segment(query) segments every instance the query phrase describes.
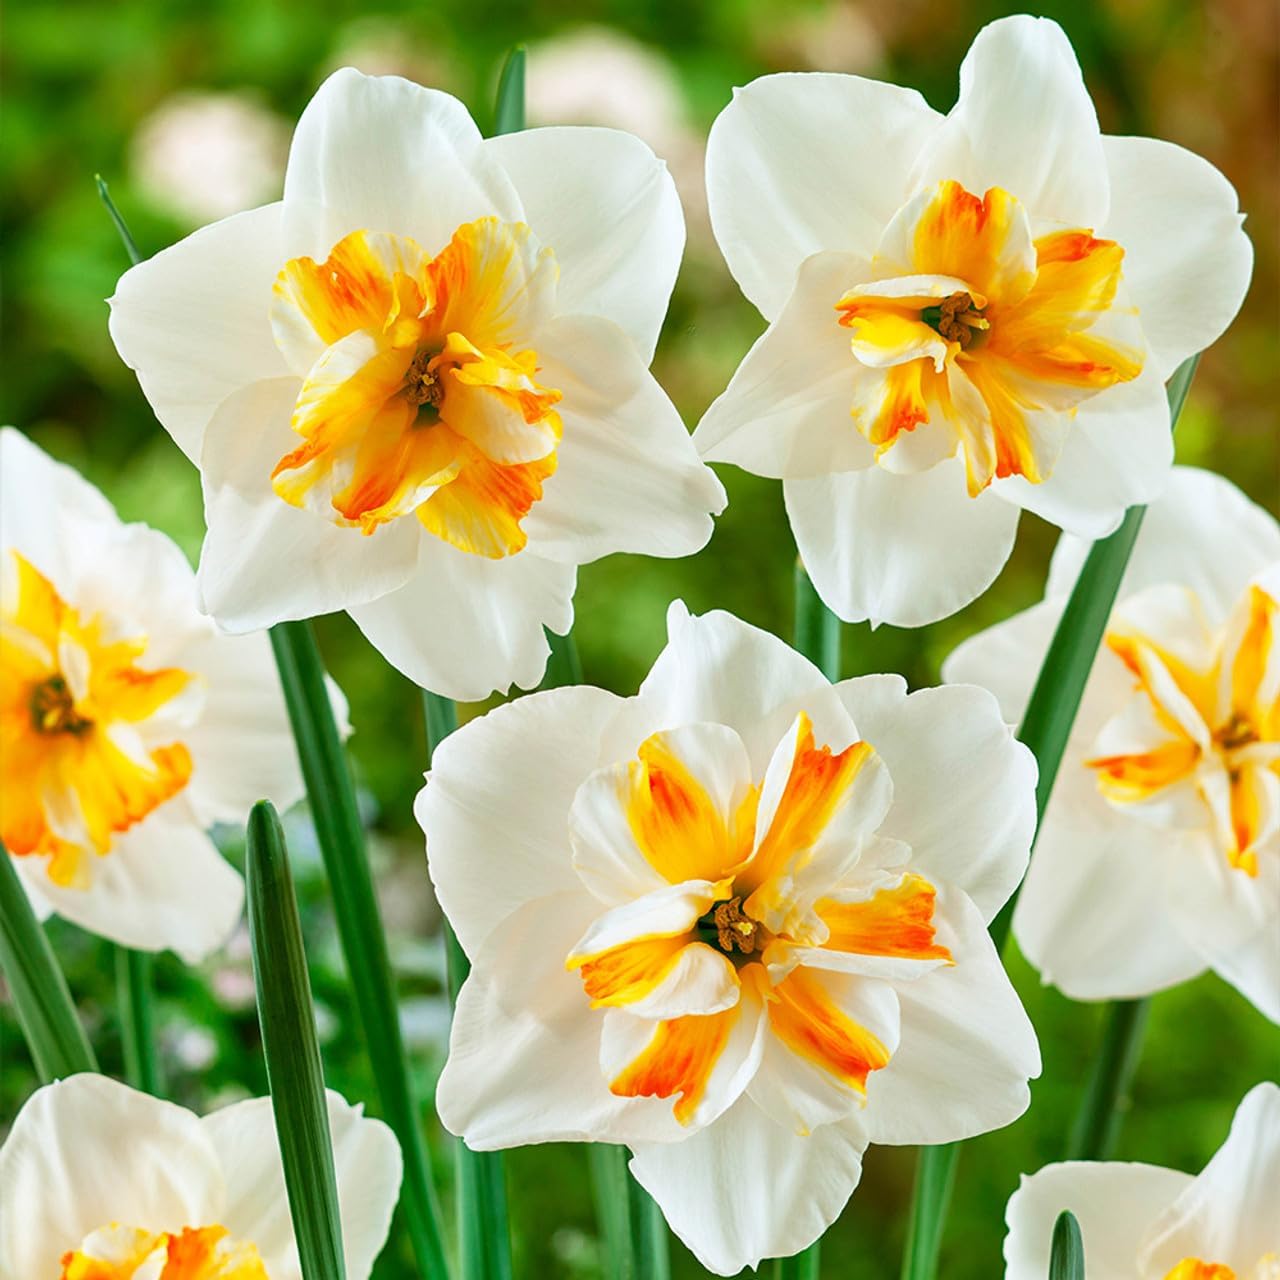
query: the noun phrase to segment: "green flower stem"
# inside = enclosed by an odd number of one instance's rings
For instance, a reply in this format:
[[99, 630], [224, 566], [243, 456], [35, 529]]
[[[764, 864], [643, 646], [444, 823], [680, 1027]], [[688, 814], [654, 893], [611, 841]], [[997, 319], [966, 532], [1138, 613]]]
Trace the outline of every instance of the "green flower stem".
[[920, 1148], [907, 1229], [907, 1235], [900, 1280], [934, 1280], [942, 1233], [950, 1203], [961, 1144], [949, 1143]]
[[589, 1148], [592, 1187], [605, 1255], [605, 1280], [670, 1280], [669, 1237], [665, 1222], [657, 1205], [630, 1174], [627, 1165], [629, 1152], [625, 1146], [594, 1142]]
[[820, 1272], [820, 1243], [816, 1243], [793, 1257], [777, 1259], [775, 1265], [775, 1280], [819, 1280]]
[[383, 1111], [400, 1144], [405, 1165], [401, 1209], [423, 1280], [448, 1280], [438, 1208], [417, 1106], [411, 1091], [386, 940], [372, 882], [353, 785], [325, 683], [323, 666], [309, 622], [278, 623], [270, 632], [318, 838], [329, 881], [338, 930]]
[[526, 48], [522, 45], [516, 45], [509, 53], [501, 73], [496, 100], [493, 134], [497, 136], [521, 131], [526, 127], [525, 82]]
[[[473, 1152], [460, 1140], [455, 1146], [455, 1176], [459, 1246], [462, 1280], [511, 1280], [512, 1267], [504, 1156], [499, 1152]], [[429, 756], [458, 725], [454, 701], [424, 690], [423, 697]], [[447, 982], [451, 1005], [455, 1003], [470, 969], [469, 961], [447, 919], [442, 920], [446, 952]]]
[[117, 997], [127, 1082], [133, 1087], [157, 1097], [164, 1096], [154, 1032], [152, 983], [154, 958], [152, 954], [117, 945], [115, 952], [115, 964]]
[[[1070, 596], [1041, 667], [1017, 736], [1034, 754], [1039, 768], [1036, 796], [1038, 825], [1043, 820], [1076, 714], [1145, 513], [1145, 506], [1130, 507], [1117, 531], [1093, 544]], [[947, 1207], [945, 1194], [923, 1204], [913, 1201], [904, 1280], [934, 1280]], [[954, 1163], [955, 1153], [945, 1146], [921, 1149], [915, 1200], [949, 1182], [948, 1165]], [[1176, 426], [1199, 360], [1197, 354], [1181, 364], [1166, 385], [1171, 424]], [[1128, 1083], [1101, 1081], [1091, 1126], [1107, 1135], [1102, 1109], [1115, 1104]], [[997, 951], [1002, 951], [1008, 940], [1017, 890], [991, 923], [990, 932]]]
[[1092, 1065], [1072, 1128], [1066, 1159], [1100, 1161], [1109, 1159], [1130, 1101], [1130, 1088], [1138, 1064], [1151, 1001], [1148, 997], [1134, 1000], [1117, 1000], [1108, 1005], [1101, 1047]]
[[818, 666], [832, 682], [840, 680], [841, 656], [841, 621], [822, 602], [803, 565], [797, 559], [794, 577], [795, 586], [794, 647]]
[[96, 1072], [98, 1068], [94, 1053], [80, 1023], [65, 980], [44, 931], [36, 917], [7, 850], [0, 843], [0, 968], [9, 987], [11, 1000], [37, 1072], [43, 1084], [81, 1072]]
[[1078, 1223], [1071, 1211], [1063, 1211], [1056, 1220], [1052, 1236], [1049, 1273], [1048, 1280], [1085, 1280], [1085, 1263], [1082, 1239]]
[[251, 810], [247, 830], [246, 887], [257, 1004], [273, 1111], [284, 1171], [286, 1189], [304, 1280], [345, 1280], [341, 1224], [326, 1096], [309, 980], [295, 895], [283, 833], [276, 812], [269, 802], [261, 801]]

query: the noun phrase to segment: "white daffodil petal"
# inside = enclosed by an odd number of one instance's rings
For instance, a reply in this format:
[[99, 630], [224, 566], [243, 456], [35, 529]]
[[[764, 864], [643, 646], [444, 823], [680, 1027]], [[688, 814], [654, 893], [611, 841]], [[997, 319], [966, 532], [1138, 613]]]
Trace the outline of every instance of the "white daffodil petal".
[[690, 931], [716, 900], [720, 885], [707, 881], [692, 880], [678, 884], [669, 884], [597, 916], [571, 950], [575, 963], [619, 946], [651, 937], [676, 937]]
[[116, 1223], [156, 1231], [218, 1223], [225, 1201], [224, 1177], [218, 1156], [196, 1117], [185, 1109], [135, 1091], [104, 1076], [83, 1074], [45, 1086], [31, 1096], [19, 1112], [0, 1152], [0, 1275], [12, 1279], [60, 1276], [63, 1254], [77, 1248], [89, 1233]]
[[743, 739], [754, 777], [762, 776], [777, 745], [802, 710], [813, 723], [815, 740], [840, 751], [857, 738], [854, 726], [823, 674], [809, 661], [772, 634], [749, 625], [720, 610], [693, 617], [678, 600], [667, 610], [668, 642], [641, 686], [640, 701], [660, 727], [703, 721], [729, 725]]
[[638, 138], [613, 128], [557, 127], [526, 130], [485, 140], [483, 149], [504, 168], [524, 206], [524, 218], [541, 242], [552, 247], [560, 267], [558, 298], [561, 313], [603, 316], [628, 332], [646, 363], [651, 360], [679, 266], [685, 238], [684, 222], [677, 191], [664, 163]]
[[994, 482], [991, 492], [1081, 538], [1098, 539], [1115, 530], [1129, 506], [1148, 503], [1159, 497], [1168, 481], [1174, 457], [1167, 395], [1155, 365], [1150, 363], [1136, 379], [1112, 387], [1078, 405], [1051, 475], [1037, 485], [1018, 475]]
[[716, 239], [740, 288], [768, 320], [777, 316], [790, 294], [801, 263], [812, 254], [829, 249], [870, 257], [884, 226], [909, 194], [909, 175], [917, 153], [943, 122], [916, 91], [848, 75], [810, 73], [766, 76], [737, 91], [711, 128], [707, 153], [708, 200]]
[[[1223, 477], [1197, 468], [1174, 466], [1163, 494], [1148, 507], [1120, 589], [1120, 598], [1156, 584], [1178, 582], [1193, 590], [1216, 624], [1227, 617], [1247, 583], [1262, 570], [1280, 560], [1280, 523]], [[1066, 534], [1059, 539], [1051, 561], [1046, 597], [1064, 597], [1071, 591], [1092, 543]]]
[[299, 385], [296, 379], [283, 378], [255, 384], [229, 397], [219, 409], [205, 437], [202, 473], [208, 529], [197, 577], [205, 609], [230, 631], [252, 631], [284, 619], [312, 617], [366, 601], [401, 587], [417, 567], [419, 544], [425, 539], [415, 522], [400, 520], [365, 537], [358, 529], [342, 528], [308, 510], [293, 507], [272, 491], [271, 474], [277, 462], [299, 442], [288, 426]]
[[421, 545], [418, 571], [404, 585], [372, 601], [348, 608], [352, 619], [384, 658], [419, 686], [461, 701], [478, 701], [513, 684], [526, 690], [534, 687], [542, 678], [549, 650], [544, 628], [566, 635], [572, 625], [576, 566], [548, 560], [529, 551], [497, 561], [473, 556], [438, 539], [428, 538]]
[[429, 253], [440, 252], [459, 225], [490, 214], [518, 222], [523, 212], [518, 195], [499, 163], [484, 148], [478, 129], [458, 99], [395, 76], [371, 77], [347, 67], [332, 74], [311, 99], [295, 130], [284, 187], [285, 204], [310, 203], [334, 212], [342, 226], [335, 237], [357, 229], [409, 235]]
[[538, 693], [498, 707], [452, 734], [435, 750], [426, 787], [418, 794], [414, 813], [428, 837], [428, 866], [439, 900], [468, 956], [475, 958], [490, 933], [522, 906], [546, 895], [582, 890], [571, 863], [567, 815], [581, 781], [598, 765], [601, 739], [624, 703], [616, 695], [585, 686]]
[[88, 888], [61, 887], [45, 876], [38, 877], [39, 892], [60, 916], [119, 944], [145, 951], [173, 950], [189, 964], [198, 962], [224, 945], [240, 921], [245, 889], [240, 874], [226, 861], [179, 798], [149, 815], [146, 819], [117, 837], [109, 853], [91, 866], [92, 881]]
[[617, 551], [665, 557], [686, 556], [702, 548], [712, 534], [712, 516], [722, 511], [727, 498], [712, 470], [701, 463], [676, 408], [647, 369], [633, 341], [611, 321], [596, 318], [561, 316], [547, 326], [539, 339], [540, 378], [562, 391], [564, 398], [557, 407], [564, 427], [555, 472], [544, 482], [544, 495], [523, 522], [532, 550], [549, 557], [582, 564]]
[[[258, 1098], [226, 1106], [198, 1122], [226, 1171], [228, 1192], [223, 1224], [234, 1238], [254, 1242], [271, 1277], [299, 1274], [299, 1264], [270, 1099]], [[364, 1117], [362, 1107], [349, 1104], [332, 1090], [327, 1091], [327, 1111], [334, 1158], [346, 1273], [350, 1280], [366, 1280], [386, 1239], [400, 1187], [402, 1164], [399, 1147], [390, 1129], [379, 1120]]]
[[444, 1126], [479, 1151], [547, 1141], [677, 1141], [687, 1132], [673, 1117], [671, 1104], [655, 1098], [617, 1096], [611, 1092], [597, 1060], [604, 1014], [591, 1011], [579, 977], [565, 968], [565, 958], [592, 918], [596, 906], [583, 890], [540, 897], [511, 914], [472, 958], [474, 967], [460, 993], [452, 1025], [449, 1056], [437, 1090], [437, 1107]]
[[660, 1206], [670, 1227], [706, 1268], [719, 1275], [736, 1275], [743, 1267], [757, 1267], [763, 1258], [795, 1254], [816, 1240], [839, 1215], [858, 1182], [867, 1139], [856, 1117], [818, 1128], [810, 1137], [800, 1137], [792, 1128], [773, 1121], [750, 1097], [742, 1098], [714, 1124], [678, 1144], [632, 1144], [631, 1172]]
[[1098, 233], [1117, 240], [1125, 248], [1124, 273], [1128, 290], [1140, 310], [1141, 326], [1160, 374], [1168, 377], [1182, 360], [1214, 344], [1234, 318], [1248, 289], [1253, 263], [1252, 245], [1242, 229], [1236, 190], [1212, 164], [1184, 148], [1165, 141], [1135, 137], [1103, 137], [1102, 143], [1111, 189], [1110, 213]]
[[1073, 1212], [1080, 1227], [1088, 1280], [1132, 1280], [1137, 1273], [1137, 1259], [1143, 1235], [1155, 1218], [1193, 1182], [1189, 1175], [1157, 1166], [1132, 1163], [1067, 1162], [1049, 1165], [1030, 1176], [1023, 1176], [1006, 1209], [1007, 1235], [1004, 1244], [1005, 1280], [1043, 1280], [1048, 1273], [1053, 1229], [1060, 1212]]
[[1035, 1032], [1005, 973], [978, 909], [962, 892], [939, 884], [934, 917], [937, 941], [948, 948], [955, 964], [934, 971], [919, 981], [897, 985], [901, 1028], [899, 1046], [886, 1067], [871, 1074], [867, 1081], [867, 1106], [861, 1118], [871, 1141], [892, 1145], [957, 1141], [1009, 1124], [1024, 1112], [1031, 1100], [1027, 1081], [1040, 1073], [1040, 1055]]
[[1070, 226], [1100, 227], [1110, 207], [1107, 168], [1095, 111], [1070, 42], [1056, 21], [1020, 15], [991, 22], [978, 33], [961, 66], [959, 101], [922, 151], [914, 176], [921, 185], [952, 178], [976, 193], [998, 186], [1016, 195], [1034, 217]]
[[1019, 882], [1025, 870], [1035, 823], [1034, 787], [1037, 769], [1031, 753], [1014, 739], [990, 693], [971, 687], [943, 687], [907, 694], [904, 680], [895, 676], [868, 676], [845, 681], [836, 687], [863, 737], [875, 747], [893, 780], [893, 804], [879, 830], [881, 835], [901, 840], [911, 847], [911, 869], [929, 878], [946, 881], [965, 891], [989, 923]]
[[146, 397], [164, 427], [191, 461], [199, 463], [205, 432], [219, 405], [230, 395], [252, 382], [284, 376], [289, 371], [272, 335], [269, 312], [273, 285], [283, 263], [304, 248], [285, 231], [283, 205], [278, 203], [242, 213], [202, 229], [129, 270], [119, 282], [111, 302], [110, 333], [123, 361], [137, 372]]
[[961, 459], [940, 463], [927, 472], [903, 476], [878, 469], [783, 482], [786, 507], [802, 560], [825, 604], [844, 620], [919, 627], [952, 614], [984, 592], [999, 573], [1012, 549], [1018, 518], [1015, 510], [991, 494], [968, 497]]
[[1233, 1268], [1239, 1277], [1265, 1276], [1265, 1271], [1252, 1271], [1260, 1261], [1280, 1254], [1280, 1220], [1276, 1213], [1276, 1191], [1280, 1183], [1280, 1087], [1270, 1081], [1255, 1086], [1242, 1101], [1235, 1114], [1227, 1140], [1196, 1179], [1184, 1187], [1152, 1227], [1138, 1262], [1143, 1275], [1163, 1275], [1189, 1256]]
[[794, 290], [781, 312], [744, 358], [727, 387], [707, 411], [694, 433], [694, 443], [707, 460], [733, 463], [757, 475], [781, 478], [821, 475], [831, 471], [859, 470], [874, 464], [874, 449], [856, 426], [851, 413], [857, 394], [854, 384], [883, 382], [883, 375], [863, 367], [851, 353], [849, 330], [840, 326], [835, 306], [851, 284], [867, 277], [867, 260], [845, 253], [823, 251], [801, 263]]

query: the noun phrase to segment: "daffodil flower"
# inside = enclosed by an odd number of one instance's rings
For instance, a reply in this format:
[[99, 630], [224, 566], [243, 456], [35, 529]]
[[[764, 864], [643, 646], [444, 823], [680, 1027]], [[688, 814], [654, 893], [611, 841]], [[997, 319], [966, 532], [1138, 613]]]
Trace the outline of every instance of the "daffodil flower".
[[[1012, 925], [1020, 946], [1045, 977], [1075, 999], [1135, 998], [1189, 979], [1210, 966], [1280, 1023], [1280, 525], [1225, 480], [1208, 472], [1179, 467], [1166, 492], [1148, 511], [1080, 708]], [[1055, 551], [1044, 602], [962, 643], [944, 665], [945, 677], [984, 685], [995, 693], [1009, 721], [1020, 719], [1041, 661], [1089, 547], [1065, 536]]]
[[1164, 382], [1183, 359], [1215, 341], [1236, 313], [1248, 284], [1253, 259], [1230, 184], [1210, 164], [1179, 147], [1151, 139], [1102, 136], [1070, 43], [1052, 20], [1013, 16], [980, 31], [961, 68], [959, 102], [943, 117], [913, 91], [848, 75], [794, 74], [767, 76], [739, 91], [712, 128], [707, 157], [708, 196], [716, 236], [735, 279], [769, 324], [694, 435], [703, 456], [783, 480], [787, 510], [802, 559], [825, 603], [843, 618], [915, 627], [951, 614], [986, 590], [1009, 556], [1021, 508], [1091, 539], [1115, 529], [1126, 507], [1158, 496], [1173, 460]]
[[1237, 1109], [1228, 1137], [1198, 1176], [1148, 1164], [1113, 1162], [1072, 1162], [1049, 1165], [1023, 1180], [1007, 1206], [1006, 1280], [1043, 1280], [1048, 1273], [1052, 1232], [1059, 1213], [1071, 1210], [1080, 1225], [1088, 1280], [1278, 1280], [1280, 1267], [1280, 1087], [1264, 1082], [1250, 1091]]
[[[269, 1098], [235, 1103], [204, 1117], [97, 1075], [83, 1074], [38, 1089], [21, 1108], [0, 1151], [0, 1275], [5, 1280], [299, 1280], [301, 1272]], [[400, 1150], [389, 1128], [329, 1091], [328, 1108], [348, 1280], [366, 1280], [386, 1238], [401, 1181]]]
[[370, 78], [348, 69], [330, 76], [302, 115], [290, 151], [283, 201], [215, 223], [125, 274], [112, 301], [111, 333], [161, 421], [201, 471], [208, 529], [198, 575], [204, 608], [233, 632], [345, 608], [386, 659], [424, 687], [464, 700], [539, 681], [549, 652], [543, 629], [569, 630], [577, 565], [618, 550], [681, 557], [704, 545], [725, 495], [714, 475], [700, 463], [678, 413], [647, 370], [684, 246], [679, 200], [663, 164], [635, 137], [602, 128], [547, 128], [485, 140], [456, 99], [394, 77]]
[[216, 821], [242, 823], [253, 802], [266, 795], [283, 808], [301, 797], [303, 786], [284, 704], [266, 636], [224, 636], [198, 611], [194, 578], [185, 557], [166, 536], [142, 524], [123, 524], [102, 494], [67, 466], [56, 463], [11, 427], [0, 433], [0, 834], [38, 914], [55, 912], [104, 937], [141, 950], [172, 949], [191, 962], [221, 946], [240, 920], [244, 884], [206, 834]]
[[678, 602], [669, 613], [669, 643], [633, 699], [586, 687], [540, 693], [495, 710], [443, 742], [417, 806], [439, 899], [474, 967], [460, 994], [437, 1105], [445, 1125], [477, 1150], [554, 1140], [614, 1141], [633, 1148], [632, 1170], [704, 1265], [723, 1275], [808, 1246], [837, 1216], [858, 1181], [867, 1143], [935, 1143], [968, 1137], [1012, 1122], [1029, 1103], [1028, 1080], [1039, 1072], [1037, 1042], [985, 929], [1022, 875], [1034, 822], [1035, 761], [1012, 737], [986, 691], [960, 687], [908, 692], [898, 676], [870, 676], [831, 686], [814, 665], [777, 639], [720, 612], [693, 619]]

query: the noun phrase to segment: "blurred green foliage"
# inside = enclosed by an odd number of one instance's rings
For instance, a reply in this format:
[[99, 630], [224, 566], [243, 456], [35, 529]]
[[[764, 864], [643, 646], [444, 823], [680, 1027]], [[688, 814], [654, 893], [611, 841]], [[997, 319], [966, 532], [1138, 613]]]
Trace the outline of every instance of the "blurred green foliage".
[[[444, 0], [431, 4], [386, 0], [66, 1], [7, 10], [0, 171], [6, 197], [0, 232], [5, 314], [0, 417], [99, 483], [127, 519], [144, 519], [170, 533], [194, 557], [202, 532], [197, 476], [155, 422], [107, 336], [105, 303], [127, 261], [93, 187], [102, 172], [145, 253], [174, 241], [201, 220], [169, 190], [210, 178], [198, 130], [156, 141], [156, 113], [193, 92], [228, 95], [281, 137], [327, 71], [348, 61], [369, 71], [396, 70], [461, 95], [485, 128], [497, 68], [509, 44], [531, 43], [531, 119], [560, 120], [553, 84], [540, 111], [533, 78], [577, 34], [591, 27], [649, 68], [610, 86], [587, 57], [568, 120], [632, 126], [670, 158], [690, 211], [690, 247], [654, 369], [692, 425], [763, 326], [724, 270], [698, 206], [699, 146], [732, 87], [771, 70], [851, 70], [916, 86], [941, 110], [953, 102], [959, 59], [980, 25], [1015, 8], [995, 0], [899, 0], [895, 3], [745, 0]], [[1239, 321], [1204, 360], [1178, 435], [1179, 458], [1220, 471], [1273, 510], [1280, 495], [1280, 455], [1274, 410], [1280, 141], [1255, 123], [1274, 112], [1275, 9], [1270, 0], [1055, 0], [1039, 10], [1062, 21], [1077, 48], [1106, 131], [1164, 136], [1209, 156], [1238, 186], [1258, 255], [1253, 292]], [[426, 755], [415, 695], [343, 618], [321, 624], [326, 657], [353, 704], [354, 751], [368, 809], [414, 1063], [428, 1105], [447, 1027], [438, 932], [410, 807]], [[777, 485], [726, 469], [731, 503], [706, 551], [682, 562], [616, 557], [581, 571], [577, 631], [588, 681], [631, 693], [663, 643], [665, 605], [679, 595], [696, 611], [720, 606], [785, 635], [790, 623], [793, 550]], [[1221, 981], [1210, 976], [1157, 998], [1119, 1156], [1197, 1170], [1219, 1143], [1245, 1090], [1280, 1066], [1280, 1033]], [[1012, 974], [1042, 1037], [1045, 1067], [1026, 1118], [965, 1148], [941, 1272], [950, 1280], [987, 1280], [998, 1274], [1003, 1208], [1020, 1175], [1061, 1156], [1078, 1090], [1100, 1030], [1100, 1009], [1069, 1003], [1016, 958]], [[156, 969], [165, 1071], [176, 1099], [200, 1109], [265, 1087], [245, 938], [199, 970], [165, 957]], [[531, 1278], [601, 1274], [583, 1150], [554, 1146], [514, 1152], [509, 1165], [518, 1275]], [[1028, 518], [1015, 556], [992, 590], [959, 616], [923, 630], [845, 628], [845, 673], [898, 669], [916, 685], [936, 680], [940, 659], [963, 637], [1031, 603], [1041, 591], [1052, 532]], [[353, 1098], [373, 1099], [317, 856], [304, 816], [294, 813], [290, 826], [329, 1083]], [[896, 1276], [914, 1153], [878, 1148], [868, 1153], [863, 1184], [823, 1248], [823, 1276]], [[106, 1071], [121, 1068], [108, 945], [57, 921], [49, 927]], [[0, 1008], [0, 1125], [6, 1124], [35, 1082], [10, 1009]], [[442, 1187], [449, 1189], [450, 1152], [428, 1106], [424, 1110]], [[384, 1280], [411, 1274], [401, 1240], [378, 1266]], [[676, 1278], [701, 1274], [677, 1246]], [[239, 832], [226, 832], [229, 856], [240, 859]], [[275, 198], [278, 179], [252, 198]]]

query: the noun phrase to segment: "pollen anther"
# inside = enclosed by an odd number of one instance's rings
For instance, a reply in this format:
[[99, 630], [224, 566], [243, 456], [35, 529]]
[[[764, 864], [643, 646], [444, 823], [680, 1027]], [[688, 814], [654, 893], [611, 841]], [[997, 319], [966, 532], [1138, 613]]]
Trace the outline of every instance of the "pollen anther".
[[35, 685], [31, 692], [30, 701], [32, 724], [36, 731], [43, 734], [69, 733], [78, 735], [92, 729], [93, 722], [76, 712], [74, 696], [61, 675], [55, 674]]
[[977, 307], [970, 293], [966, 291], [960, 291], [943, 300], [938, 307], [925, 308], [921, 318], [947, 340], [957, 342], [962, 349], [967, 348], [975, 338], [975, 330], [979, 331], [989, 329], [989, 324], [983, 317], [981, 308]]

